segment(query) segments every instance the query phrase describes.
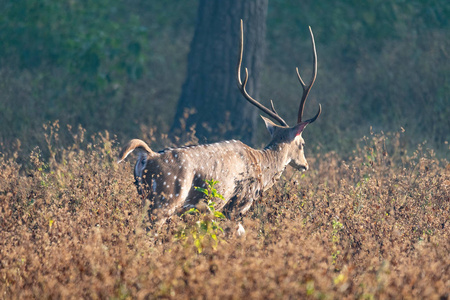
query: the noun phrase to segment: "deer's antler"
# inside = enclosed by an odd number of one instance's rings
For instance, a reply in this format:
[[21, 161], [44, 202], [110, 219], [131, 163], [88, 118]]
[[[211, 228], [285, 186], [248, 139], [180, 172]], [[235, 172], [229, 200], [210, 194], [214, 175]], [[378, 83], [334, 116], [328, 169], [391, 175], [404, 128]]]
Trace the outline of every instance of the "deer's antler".
[[[299, 108], [298, 115], [297, 124], [302, 122], [302, 119], [305, 103], [311, 89], [315, 81], [317, 74], [317, 54], [315, 44], [314, 36], [311, 27], [309, 27], [312, 42], [313, 60], [313, 71], [310, 83], [309, 85], [306, 85], [302, 79], [299, 72], [298, 68], [296, 68], [296, 71], [298, 78], [303, 90], [303, 92]], [[318, 113], [312, 118], [304, 122], [310, 123], [314, 122], [320, 114], [321, 112], [321, 106], [319, 103], [319, 109]]]
[[275, 110], [272, 102], [272, 110], [269, 109], [250, 96], [246, 90], [246, 86], [248, 79], [248, 70], [249, 69], [245, 68], [245, 77], [243, 83], [241, 80], [241, 67], [243, 55], [243, 44], [244, 40], [243, 31], [243, 22], [241, 19], [241, 29], [240, 48], [239, 57], [237, 67], [237, 79], [238, 87], [242, 94], [250, 103], [254, 105], [274, 119], [278, 122], [283, 126], [289, 126], [278, 114]]
[[[248, 70], [249, 69], [245, 68], [245, 77], [242, 83], [241, 76], [241, 68], [243, 56], [243, 45], [244, 41], [243, 28], [243, 22], [241, 19], [241, 28], [240, 49], [238, 62], [237, 67], [237, 81], [238, 87], [242, 94], [250, 103], [254, 105], [267, 114], [282, 125], [287, 127], [288, 125], [281, 116], [279, 116], [274, 107], [272, 100], [271, 101], [271, 109], [269, 109], [250, 96], [246, 90], [246, 85], [248, 81]], [[305, 103], [309, 93], [315, 81], [317, 73], [317, 54], [315, 45], [314, 36], [310, 26], [309, 28], [312, 42], [313, 58], [313, 72], [309, 86], [305, 84], [300, 75], [298, 68], [296, 68], [297, 75], [301, 85], [303, 89], [303, 93], [300, 104], [298, 114], [297, 124], [302, 122], [302, 119]], [[312, 118], [304, 122], [310, 123], [314, 122], [321, 113], [321, 106], [319, 103], [319, 110], [316, 115]]]

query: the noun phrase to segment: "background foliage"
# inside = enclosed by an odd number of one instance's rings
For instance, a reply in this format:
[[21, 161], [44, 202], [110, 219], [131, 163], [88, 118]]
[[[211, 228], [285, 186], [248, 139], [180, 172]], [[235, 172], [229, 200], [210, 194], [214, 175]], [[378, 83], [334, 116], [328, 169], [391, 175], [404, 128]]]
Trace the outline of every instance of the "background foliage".
[[[184, 78], [189, 45], [195, 26], [197, 3], [173, 1], [165, 3], [142, 1], [81, 1], [28, 0], [24, 1], [2, 1], [3, 12], [0, 16], [0, 95], [0, 141], [5, 148], [19, 138], [26, 154], [36, 145], [42, 145], [42, 123], [59, 119], [62, 125], [81, 125], [91, 133], [107, 130], [118, 136], [120, 140], [144, 136], [155, 126], [160, 133], [166, 133], [171, 123]], [[312, 115], [320, 102], [324, 109], [322, 118], [305, 133], [310, 144], [348, 154], [357, 140], [372, 126], [376, 131], [396, 131], [403, 127], [410, 147], [427, 139], [439, 153], [447, 154], [450, 128], [450, 87], [449, 30], [450, 4], [446, 1], [311, 1], [291, 2], [271, 0], [267, 19], [267, 54], [263, 77], [262, 101], [267, 104], [268, 99], [274, 99], [280, 114], [293, 121], [300, 90], [295, 77], [295, 66], [299, 66], [304, 78], [310, 73], [310, 49], [307, 26], [311, 25], [315, 34], [319, 57], [319, 74], [305, 115]], [[265, 129], [261, 125], [260, 144], [267, 140]]]

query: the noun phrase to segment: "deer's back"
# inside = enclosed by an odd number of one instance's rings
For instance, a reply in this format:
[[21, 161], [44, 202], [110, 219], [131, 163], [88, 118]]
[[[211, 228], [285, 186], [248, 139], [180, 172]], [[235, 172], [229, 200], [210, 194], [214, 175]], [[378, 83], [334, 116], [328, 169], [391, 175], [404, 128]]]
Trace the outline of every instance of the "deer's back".
[[258, 151], [251, 148], [239, 141], [233, 140], [212, 144], [162, 150], [157, 156], [149, 159], [143, 177], [151, 192], [151, 196], [154, 207], [166, 209], [173, 213], [176, 209], [194, 207], [204, 195], [193, 187], [205, 187], [205, 180], [215, 180], [219, 183], [214, 187], [224, 196], [224, 200], [216, 199], [217, 209], [222, 209], [227, 203], [232, 206], [242, 206], [242, 198], [252, 201], [262, 188], [260, 182]]

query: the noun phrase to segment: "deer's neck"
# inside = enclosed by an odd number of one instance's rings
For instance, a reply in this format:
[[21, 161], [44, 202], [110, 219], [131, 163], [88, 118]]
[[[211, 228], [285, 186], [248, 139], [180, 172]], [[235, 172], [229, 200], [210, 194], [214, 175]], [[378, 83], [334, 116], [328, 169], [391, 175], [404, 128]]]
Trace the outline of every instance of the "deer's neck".
[[289, 162], [287, 145], [279, 144], [278, 145], [274, 145], [258, 151], [260, 157], [259, 162], [259, 166], [261, 170], [261, 182], [263, 186], [263, 190], [269, 189], [280, 177]]

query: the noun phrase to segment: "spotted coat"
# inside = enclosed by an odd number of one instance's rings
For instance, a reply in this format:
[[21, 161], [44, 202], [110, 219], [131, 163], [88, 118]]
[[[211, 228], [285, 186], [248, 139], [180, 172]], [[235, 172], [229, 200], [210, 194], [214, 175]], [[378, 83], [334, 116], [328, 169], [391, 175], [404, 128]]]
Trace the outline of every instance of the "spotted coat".
[[289, 164], [300, 170], [307, 170], [308, 166], [304, 154], [304, 141], [301, 134], [307, 123], [303, 123], [291, 128], [279, 126], [264, 118], [268, 129], [272, 136], [272, 140], [267, 147], [261, 150], [254, 149], [237, 140], [226, 141], [212, 144], [166, 149], [157, 153], [152, 151], [145, 142], [137, 139], [131, 140], [123, 149], [119, 157], [119, 163], [123, 160], [134, 150], [138, 150], [138, 157], [134, 170], [135, 181], [139, 192], [144, 195], [150, 200], [150, 210], [152, 216], [158, 216], [163, 219], [177, 212], [179, 213], [197, 205], [204, 195], [193, 187], [205, 187], [205, 180], [217, 180], [216, 190], [223, 195], [224, 199], [215, 199], [218, 210], [222, 210], [231, 216], [243, 214], [250, 208], [255, 199], [272, 186]]

